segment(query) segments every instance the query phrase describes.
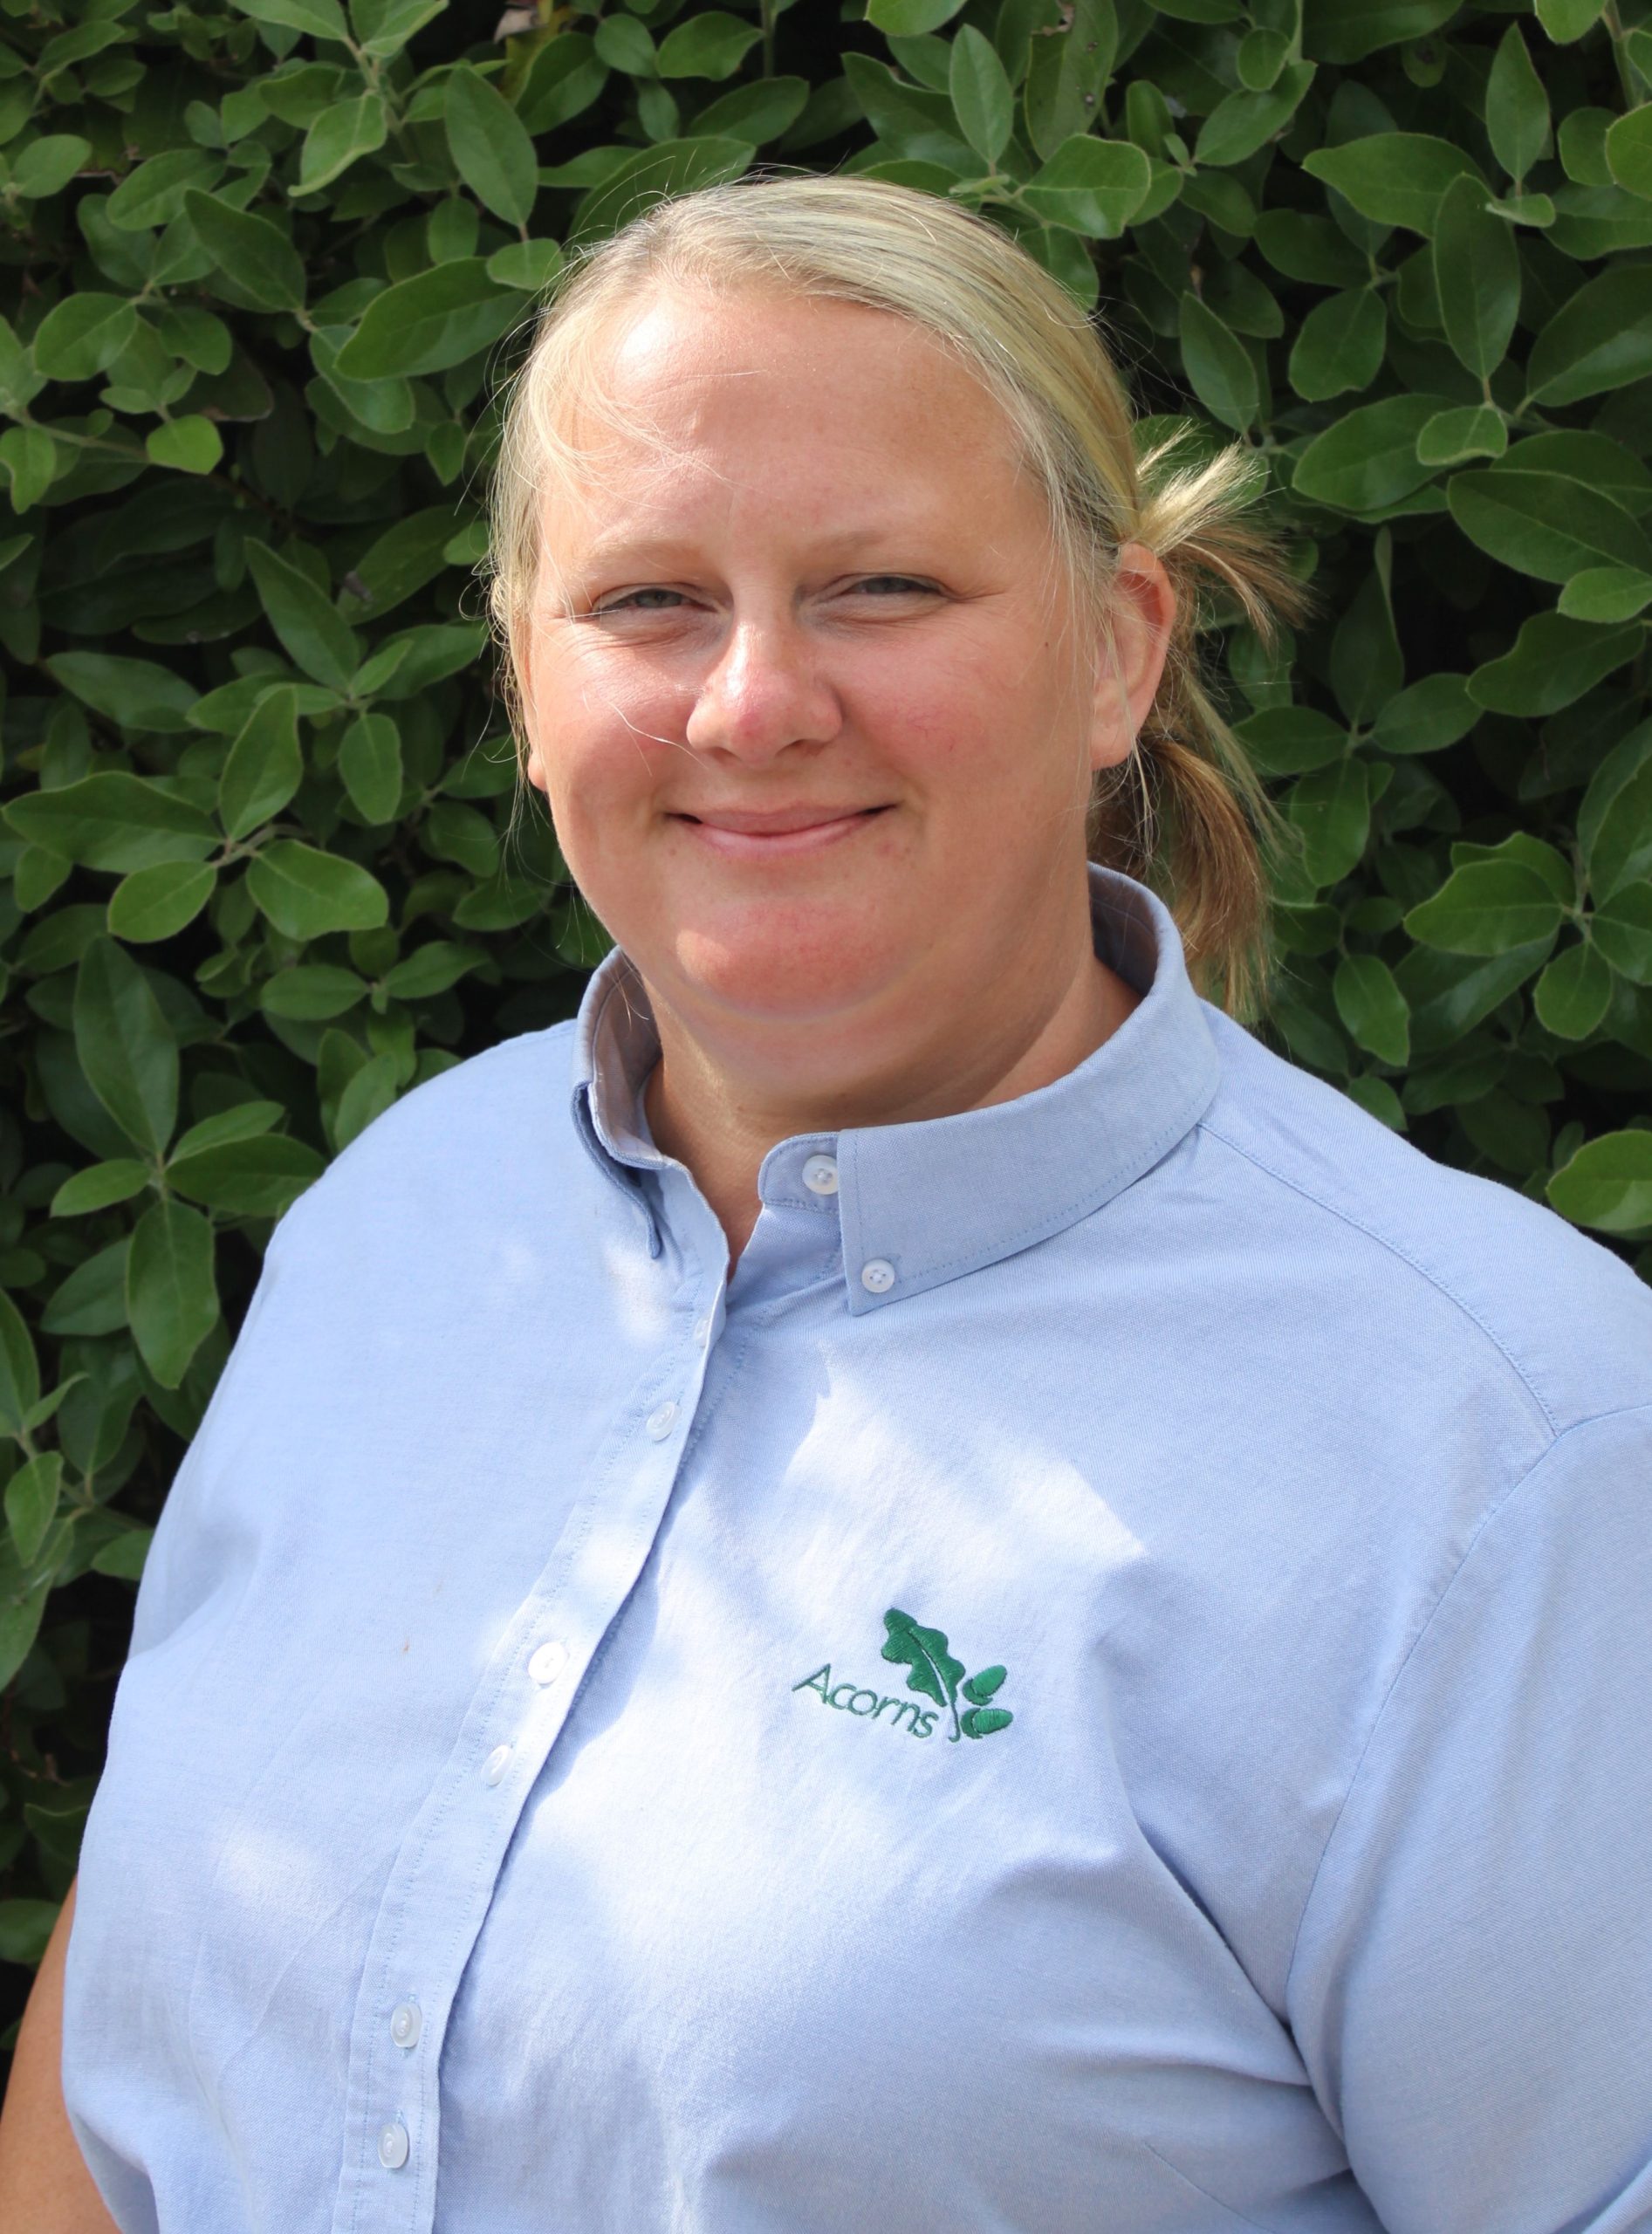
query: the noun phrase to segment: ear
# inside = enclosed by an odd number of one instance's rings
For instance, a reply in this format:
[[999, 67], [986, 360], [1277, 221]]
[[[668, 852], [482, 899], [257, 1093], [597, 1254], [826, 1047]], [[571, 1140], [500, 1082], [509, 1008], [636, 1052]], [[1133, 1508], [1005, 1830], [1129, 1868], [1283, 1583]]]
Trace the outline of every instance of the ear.
[[1165, 663], [1176, 612], [1176, 597], [1162, 563], [1146, 545], [1134, 540], [1121, 545], [1109, 595], [1107, 620], [1098, 641], [1090, 755], [1092, 771], [1120, 764], [1127, 757], [1153, 705]]
[[534, 656], [537, 641], [536, 633], [531, 626], [526, 628], [517, 662], [516, 691], [524, 737], [523, 771], [529, 783], [548, 795], [547, 778], [540, 746], [540, 726], [538, 716], [534, 672]]

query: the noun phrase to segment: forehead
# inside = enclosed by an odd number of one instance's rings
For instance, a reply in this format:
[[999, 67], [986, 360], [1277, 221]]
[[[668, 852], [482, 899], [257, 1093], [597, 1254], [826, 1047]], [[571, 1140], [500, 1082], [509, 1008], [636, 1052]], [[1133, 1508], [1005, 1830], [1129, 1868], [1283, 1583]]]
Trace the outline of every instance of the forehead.
[[1013, 483], [1020, 469], [1015, 431], [999, 402], [936, 337], [894, 313], [856, 304], [750, 287], [732, 291], [663, 289], [592, 338], [588, 387], [576, 380], [558, 415], [559, 432], [574, 454], [569, 482], [554, 492], [557, 512], [689, 502], [715, 486], [790, 502], [839, 496], [855, 485], [889, 499], [978, 506], [984, 489]]

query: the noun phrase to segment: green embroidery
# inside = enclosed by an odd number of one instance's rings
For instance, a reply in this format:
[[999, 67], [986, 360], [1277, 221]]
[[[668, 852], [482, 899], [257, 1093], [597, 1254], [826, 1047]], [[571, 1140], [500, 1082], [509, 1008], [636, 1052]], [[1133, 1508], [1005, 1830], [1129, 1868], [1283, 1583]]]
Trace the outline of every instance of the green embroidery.
[[[1006, 1679], [1006, 1669], [997, 1664], [966, 1680], [963, 1664], [951, 1655], [945, 1634], [936, 1629], [922, 1627], [907, 1613], [892, 1607], [884, 1616], [888, 1636], [882, 1649], [883, 1659], [908, 1667], [908, 1688], [931, 1698], [952, 1714], [951, 1742], [957, 1742], [963, 1734], [977, 1739], [1007, 1727], [1014, 1717], [1007, 1710], [985, 1705]], [[957, 1706], [959, 1687], [972, 1706], [960, 1719]]]
[[[987, 1668], [966, 1680], [963, 1664], [951, 1656], [944, 1633], [918, 1626], [908, 1614], [892, 1608], [884, 1617], [888, 1634], [881, 1656], [908, 1667], [908, 1689], [929, 1698], [951, 1716], [950, 1740], [984, 1737], [1008, 1726], [1014, 1717], [1008, 1710], [988, 1704], [1006, 1680], [1006, 1671], [1001, 1664]], [[915, 1737], [929, 1738], [938, 1719], [935, 1711], [920, 1709], [915, 1700], [881, 1695], [877, 1689], [859, 1686], [853, 1679], [835, 1681], [828, 1662], [791, 1686], [794, 1692], [806, 1688], [817, 1693], [824, 1704], [861, 1719], [882, 1722], [887, 1709], [894, 1708], [886, 1727], [907, 1729]], [[960, 1717], [957, 1703], [960, 1693], [970, 1704]]]

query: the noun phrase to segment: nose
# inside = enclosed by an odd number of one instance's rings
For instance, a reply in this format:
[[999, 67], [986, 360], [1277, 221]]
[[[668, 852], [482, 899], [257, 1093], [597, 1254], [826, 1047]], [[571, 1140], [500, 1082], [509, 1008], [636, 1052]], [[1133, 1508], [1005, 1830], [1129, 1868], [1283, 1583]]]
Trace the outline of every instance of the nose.
[[695, 750], [723, 755], [753, 767], [767, 764], [797, 744], [823, 744], [837, 733], [843, 717], [836, 693], [820, 671], [818, 650], [790, 614], [735, 615], [720, 650], [701, 681], [685, 731], [686, 742]]

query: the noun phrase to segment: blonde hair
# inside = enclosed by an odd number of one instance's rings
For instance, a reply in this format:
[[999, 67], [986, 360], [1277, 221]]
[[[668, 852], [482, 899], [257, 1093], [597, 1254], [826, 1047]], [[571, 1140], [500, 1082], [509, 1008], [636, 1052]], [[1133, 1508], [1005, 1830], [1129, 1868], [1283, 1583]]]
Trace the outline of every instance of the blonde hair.
[[998, 402], [1050, 508], [1052, 552], [1083, 610], [1103, 620], [1120, 545], [1135, 539], [1158, 555], [1176, 592], [1177, 613], [1162, 684], [1134, 750], [1093, 789], [1088, 834], [1091, 858], [1153, 884], [1174, 912], [1195, 983], [1231, 1013], [1247, 1020], [1265, 1007], [1272, 967], [1268, 859], [1287, 826], [1199, 677], [1196, 642], [1214, 593], [1225, 593], [1267, 643], [1277, 616], [1294, 618], [1302, 597], [1269, 537], [1244, 515], [1260, 479], [1258, 461], [1237, 444], [1198, 463], [1182, 463], [1176, 441], [1136, 456], [1129, 402], [1093, 320], [1061, 284], [995, 223], [924, 191], [853, 175], [748, 175], [657, 202], [609, 238], [575, 250], [550, 291], [530, 353], [508, 387], [490, 496], [490, 608], [506, 656], [506, 689], [519, 709], [522, 648], [542, 565], [545, 490], [588, 478], [591, 457], [564, 432], [568, 402], [617, 427], [604, 404], [599, 358], [615, 317], [662, 287], [766, 286], [794, 295], [843, 300], [900, 316], [943, 344]]

